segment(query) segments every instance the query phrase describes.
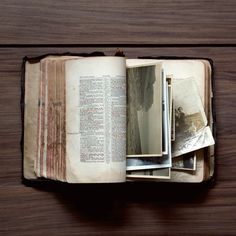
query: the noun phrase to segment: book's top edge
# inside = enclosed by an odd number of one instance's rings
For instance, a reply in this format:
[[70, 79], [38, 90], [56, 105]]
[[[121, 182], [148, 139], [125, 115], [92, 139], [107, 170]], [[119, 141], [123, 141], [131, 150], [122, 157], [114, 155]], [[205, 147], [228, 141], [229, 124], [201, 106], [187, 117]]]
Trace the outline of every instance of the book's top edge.
[[151, 59], [156, 60], [154, 59], [159, 60], [203, 60], [208, 62], [210, 66], [212, 71], [213, 71], [213, 60], [211, 58], [201, 57], [196, 57], [180, 56], [157, 56], [159, 57], [151, 56], [140, 56], [142, 57], [138, 57], [138, 59]]
[[213, 60], [210, 58], [203, 57], [185, 56], [157, 56], [159, 57], [151, 56], [139, 56], [138, 59], [161, 59], [176, 60], [206, 60], [210, 62], [211, 63], [213, 63]]
[[45, 54], [35, 57], [31, 57], [25, 56], [23, 59], [24, 62], [26, 62], [26, 61], [30, 63], [37, 63], [41, 61], [43, 59], [50, 56], [71, 56], [88, 57], [104, 56], [106, 55], [102, 52], [97, 51], [90, 53], [72, 53], [68, 52], [62, 53], [51, 53]]

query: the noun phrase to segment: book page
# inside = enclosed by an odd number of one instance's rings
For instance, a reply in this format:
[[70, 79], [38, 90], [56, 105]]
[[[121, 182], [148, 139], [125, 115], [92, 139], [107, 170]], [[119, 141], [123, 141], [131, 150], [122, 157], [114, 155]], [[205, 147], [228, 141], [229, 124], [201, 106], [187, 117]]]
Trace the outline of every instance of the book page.
[[[55, 166], [61, 161], [49, 161], [51, 158], [52, 148], [54, 152], [53, 158], [58, 158], [58, 151], [61, 147], [64, 141], [57, 141], [56, 139], [61, 137], [60, 133], [63, 128], [57, 123], [62, 124], [64, 119], [58, 119], [61, 114], [60, 110], [64, 103], [61, 96], [64, 90], [65, 85], [61, 82], [64, 80], [64, 74], [61, 70], [61, 66], [58, 66], [64, 60], [76, 57], [60, 56], [49, 56], [35, 63], [26, 62], [25, 67], [25, 84], [24, 119], [24, 156], [23, 161], [24, 166], [23, 173], [25, 179], [35, 179], [38, 177], [42, 177], [64, 180], [64, 178], [58, 178], [58, 173], [49, 173], [50, 168]], [[57, 65], [57, 70], [51, 66], [49, 71], [47, 64], [54, 61]], [[50, 94], [50, 98], [48, 103], [46, 94]], [[50, 111], [47, 116], [45, 111], [49, 109]], [[56, 167], [57, 171], [60, 172], [60, 168]], [[51, 130], [55, 130], [55, 131], [53, 136]], [[47, 82], [48, 83], [47, 90], [46, 87]], [[46, 123], [47, 125], [43, 128]]]
[[37, 177], [34, 171], [34, 164], [35, 156], [37, 148], [37, 127], [38, 99], [39, 95], [38, 91], [40, 75], [40, 63], [31, 64], [28, 62], [26, 62], [25, 69], [25, 90], [24, 113], [24, 163], [23, 168], [24, 178], [29, 179], [36, 179]]
[[125, 59], [118, 57], [94, 57], [92, 58], [85, 58], [66, 62], [65, 67], [66, 89], [66, 176], [67, 182], [95, 182], [121, 182], [125, 181], [126, 175], [126, 79], [126, 72]]
[[[28, 84], [31, 80], [38, 80], [37, 87], [34, 87], [31, 94], [27, 90], [24, 96], [30, 95], [30, 100], [36, 101], [32, 107], [27, 117], [33, 121], [36, 128], [36, 137], [31, 137], [36, 143], [36, 147], [31, 155], [34, 159], [34, 171], [37, 177], [43, 177], [56, 180], [65, 181], [65, 106], [65, 93], [64, 60], [70, 59], [66, 56], [56, 57], [49, 56], [41, 60], [39, 64], [38, 73], [36, 70], [33, 76], [32, 73], [29, 78], [25, 76]], [[27, 66], [26, 68], [26, 76], [30, 70], [33, 65], [31, 67]], [[25, 155], [24, 162], [26, 163], [28, 159]], [[25, 125], [25, 130], [29, 130], [28, 129]]]

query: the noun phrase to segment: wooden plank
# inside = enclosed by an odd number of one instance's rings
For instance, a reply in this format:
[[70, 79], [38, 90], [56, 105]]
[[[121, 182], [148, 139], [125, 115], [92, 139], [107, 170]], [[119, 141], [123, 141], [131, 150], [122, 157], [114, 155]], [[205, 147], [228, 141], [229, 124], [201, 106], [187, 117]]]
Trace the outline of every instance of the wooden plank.
[[221, 0], [210, 1], [212, 0], [176, 0], [172, 1], [134, 0], [128, 1], [124, 0], [116, 1], [106, 0], [102, 1], [82, 0], [79, 1], [75, 0], [66, 1], [60, 0], [43, 0], [39, 1], [25, 0], [2, 0], [0, 3], [0, 17], [1, 21], [0, 30], [0, 44], [218, 44], [236, 44], [236, 2], [232, 0], [225, 1], [223, 4]]
[[114, 49], [102, 48], [0, 48], [0, 172], [0, 235], [40, 235], [44, 234], [57, 235], [65, 235], [97, 233], [111, 235], [128, 234], [141, 235], [145, 234], [149, 235], [164, 234], [172, 235], [193, 232], [199, 235], [205, 234], [224, 235], [235, 234], [236, 230], [236, 173], [235, 169], [236, 161], [236, 129], [235, 125], [236, 109], [235, 99], [236, 95], [236, 68], [235, 64], [236, 58], [236, 48], [170, 48], [166, 48], [125, 48], [126, 57], [133, 58], [139, 56], [178, 56], [207, 57], [213, 59], [215, 67], [215, 97], [218, 133], [216, 154], [217, 158], [217, 170], [216, 182], [213, 188], [205, 186], [194, 186], [147, 183], [132, 183], [113, 185], [45, 185], [32, 188], [23, 185], [20, 178], [21, 174], [20, 140], [21, 132], [20, 109], [19, 103], [20, 95], [20, 72], [22, 59], [25, 55], [30, 56], [36, 56], [51, 52], [89, 52], [97, 50], [103, 51], [110, 55], [114, 54]]

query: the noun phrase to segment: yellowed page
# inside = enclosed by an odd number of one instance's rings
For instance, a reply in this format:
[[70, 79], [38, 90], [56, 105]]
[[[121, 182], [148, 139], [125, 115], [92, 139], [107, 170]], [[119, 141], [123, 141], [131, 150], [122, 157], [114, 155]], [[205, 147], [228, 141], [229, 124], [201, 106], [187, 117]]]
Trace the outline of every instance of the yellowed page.
[[53, 57], [50, 56], [45, 58], [40, 61], [40, 67], [38, 91], [38, 114], [37, 125], [38, 129], [37, 134], [37, 153], [31, 153], [35, 156], [34, 170], [37, 176], [65, 181], [65, 143], [65, 90], [64, 61], [73, 58], [79, 58], [77, 57], [69, 57], [65, 56]]
[[65, 66], [66, 82], [66, 165], [66, 176], [67, 182], [76, 183], [87, 182], [91, 183], [112, 182], [121, 182], [125, 181], [126, 175], [126, 145], [125, 141], [126, 133], [126, 80], [125, 82], [126, 72], [125, 59], [117, 57], [94, 57], [92, 58], [86, 58], [68, 61]]
[[25, 69], [25, 88], [24, 121], [24, 162], [23, 166], [24, 170], [24, 177], [27, 179], [35, 179], [37, 178], [34, 171], [34, 161], [36, 156], [37, 148], [37, 138], [38, 108], [38, 104], [40, 71], [40, 63], [31, 64], [28, 62], [26, 62]]

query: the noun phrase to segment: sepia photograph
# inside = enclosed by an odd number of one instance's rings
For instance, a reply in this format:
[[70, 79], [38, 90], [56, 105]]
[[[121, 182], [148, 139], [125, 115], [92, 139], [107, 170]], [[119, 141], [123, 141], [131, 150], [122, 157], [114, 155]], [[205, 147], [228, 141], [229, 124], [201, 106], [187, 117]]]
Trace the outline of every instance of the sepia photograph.
[[180, 156], [180, 155], [214, 144], [214, 140], [212, 136], [211, 132], [207, 124], [207, 120], [201, 99], [197, 89], [197, 86], [192, 78], [186, 78], [188, 79], [178, 80], [175, 84], [174, 82], [173, 92], [175, 120], [175, 140], [172, 144], [172, 157]]
[[159, 66], [154, 65], [145, 66], [132, 68], [127, 68], [127, 156], [162, 156], [162, 104], [161, 70]]
[[146, 179], [150, 178], [161, 179], [170, 179], [171, 175], [171, 171], [170, 168], [163, 168], [159, 169], [145, 170], [127, 171], [127, 177], [130, 178], [141, 178]]
[[194, 171], [195, 169], [196, 171], [196, 156], [195, 152], [190, 152], [174, 158], [172, 160], [172, 169], [190, 170]]
[[169, 155], [164, 155], [160, 157], [127, 157], [126, 162], [126, 169], [127, 171], [132, 170], [154, 169], [161, 168], [171, 167], [171, 161]]

